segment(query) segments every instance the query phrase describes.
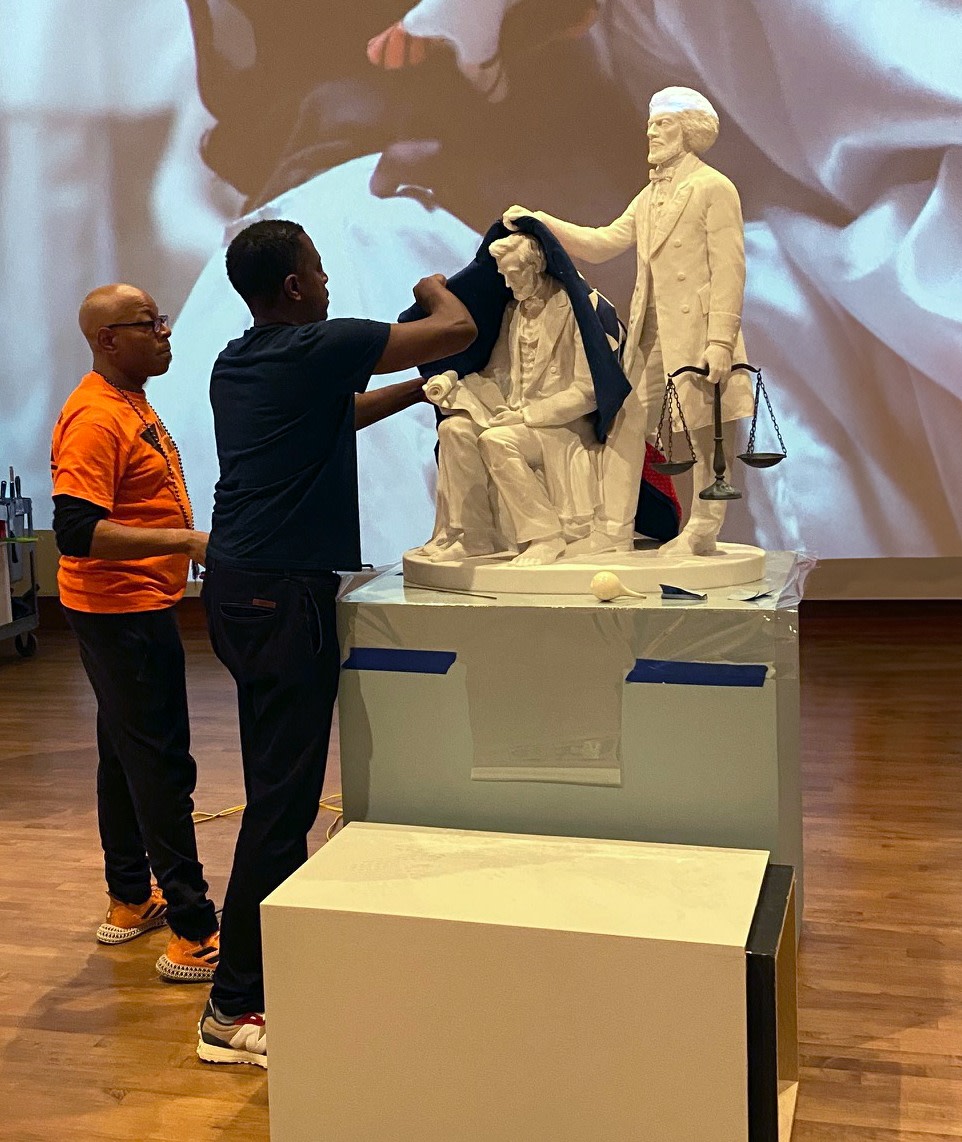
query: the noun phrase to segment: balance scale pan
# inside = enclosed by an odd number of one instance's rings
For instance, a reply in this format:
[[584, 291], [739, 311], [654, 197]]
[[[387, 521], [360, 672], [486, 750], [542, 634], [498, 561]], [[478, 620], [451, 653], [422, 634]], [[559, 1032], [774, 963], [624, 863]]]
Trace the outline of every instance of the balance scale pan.
[[785, 453], [768, 453], [756, 452], [739, 454], [738, 458], [747, 465], [756, 468], [767, 468], [775, 465], [785, 458]]
[[684, 473], [692, 468], [695, 463], [695, 459], [685, 461], [659, 462], [653, 462], [651, 466], [654, 470], [662, 474], [673, 475]]

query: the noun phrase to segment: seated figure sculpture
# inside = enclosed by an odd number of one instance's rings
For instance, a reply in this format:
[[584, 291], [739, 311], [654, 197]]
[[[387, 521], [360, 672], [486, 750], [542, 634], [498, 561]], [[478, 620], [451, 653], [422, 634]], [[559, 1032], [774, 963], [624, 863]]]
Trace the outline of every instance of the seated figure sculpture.
[[546, 270], [546, 258], [536, 238], [520, 233], [492, 242], [489, 250], [514, 298], [506, 307], [499, 337], [486, 367], [460, 378], [450, 370], [431, 379], [424, 392], [441, 410], [437, 512], [434, 537], [421, 551], [432, 560], [445, 561], [517, 551], [511, 562], [522, 567], [551, 563], [564, 553], [592, 550], [592, 532], [601, 504], [599, 443], [590, 417], [598, 405], [583, 343], [567, 292]]

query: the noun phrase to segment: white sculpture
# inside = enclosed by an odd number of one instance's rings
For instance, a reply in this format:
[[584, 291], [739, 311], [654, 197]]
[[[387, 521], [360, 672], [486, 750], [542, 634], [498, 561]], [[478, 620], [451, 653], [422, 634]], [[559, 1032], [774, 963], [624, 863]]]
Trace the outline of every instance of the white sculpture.
[[698, 158], [718, 137], [718, 116], [708, 100], [691, 88], [671, 87], [657, 93], [650, 102], [648, 126], [650, 181], [615, 222], [600, 228], [580, 226], [516, 205], [504, 214], [505, 226], [522, 215], [533, 215], [548, 227], [572, 255], [597, 264], [634, 247], [637, 253], [637, 280], [632, 298], [624, 365], [633, 389], [612, 429], [603, 458], [604, 528], [621, 550], [630, 550], [646, 441], [654, 438], [668, 374], [688, 364], [709, 368], [706, 380], [688, 374], [678, 380], [678, 391], [698, 460], [693, 471], [694, 491], [689, 519], [680, 535], [662, 546], [662, 554], [712, 555], [725, 512], [725, 502], [700, 500], [698, 493], [712, 483], [713, 385], [721, 383], [726, 460], [731, 466], [735, 420], [752, 415], [752, 386], [745, 372], [730, 373], [733, 361], [747, 361], [740, 330], [745, 278], [744, 233], [739, 196], [731, 181]]
[[600, 447], [588, 415], [596, 409], [595, 390], [577, 323], [565, 288], [545, 273], [546, 259], [537, 240], [518, 233], [491, 243], [490, 251], [515, 300], [508, 304], [492, 356], [483, 370], [459, 379], [453, 371], [431, 378], [424, 392], [444, 414], [439, 425], [439, 469], [435, 534], [420, 552], [436, 563], [514, 551], [514, 565], [534, 566], [552, 563], [568, 549], [583, 550], [589, 545], [600, 504]]

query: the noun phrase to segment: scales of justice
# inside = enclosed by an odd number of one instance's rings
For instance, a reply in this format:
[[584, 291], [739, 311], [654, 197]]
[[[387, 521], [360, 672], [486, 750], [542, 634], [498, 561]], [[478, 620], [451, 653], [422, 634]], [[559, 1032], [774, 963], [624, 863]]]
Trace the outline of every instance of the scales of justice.
[[[429, 541], [403, 555], [406, 584], [448, 591], [541, 594], [595, 594], [604, 599], [659, 590], [662, 584], [693, 590], [747, 584], [763, 578], [765, 552], [754, 546], [718, 541], [728, 501], [742, 496], [730, 481], [736, 422], [752, 417], [748, 445], [738, 458], [749, 467], [768, 468], [785, 458], [785, 448], [759, 368], [749, 363], [740, 329], [745, 279], [744, 232], [738, 193], [730, 181], [699, 158], [718, 137], [718, 117], [708, 100], [692, 89], [672, 87], [652, 97], [648, 127], [650, 180], [618, 220], [605, 227], [583, 227], [515, 205], [487, 233], [473, 263], [448, 282], [473, 313], [480, 333], [473, 347], [456, 357], [424, 366], [425, 394], [438, 410], [439, 468], [435, 528]], [[638, 274], [626, 329], [605, 297], [589, 286], [570, 259], [601, 262], [635, 248]], [[687, 521], [679, 532], [679, 508], [670, 477], [692, 470], [693, 494]], [[781, 451], [755, 450], [760, 406], [765, 406]]]

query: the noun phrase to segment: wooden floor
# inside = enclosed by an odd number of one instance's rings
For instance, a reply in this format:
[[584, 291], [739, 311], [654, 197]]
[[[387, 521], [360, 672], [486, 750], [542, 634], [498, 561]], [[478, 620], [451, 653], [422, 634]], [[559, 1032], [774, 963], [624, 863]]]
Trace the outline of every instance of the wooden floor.
[[[806, 901], [800, 984], [801, 1083], [794, 1142], [946, 1142], [962, 1134], [962, 607], [889, 605], [885, 609], [821, 607], [802, 616]], [[267, 1079], [258, 1069], [204, 1067], [194, 1057], [195, 1025], [207, 989], [162, 984], [152, 970], [166, 937], [158, 931], [120, 948], [100, 948], [92, 938], [105, 904], [93, 802], [93, 705], [69, 635], [42, 631], [40, 654], [29, 662], [15, 658], [9, 643], [0, 645], [0, 1136], [13, 1142], [232, 1138], [253, 1142], [268, 1138]], [[213, 811], [242, 801], [231, 687], [200, 633], [187, 635], [195, 751], [201, 770], [196, 807]], [[216, 899], [221, 899], [237, 824], [237, 817], [199, 825], [198, 840]], [[331, 818], [323, 815], [313, 837], [318, 845]]]

